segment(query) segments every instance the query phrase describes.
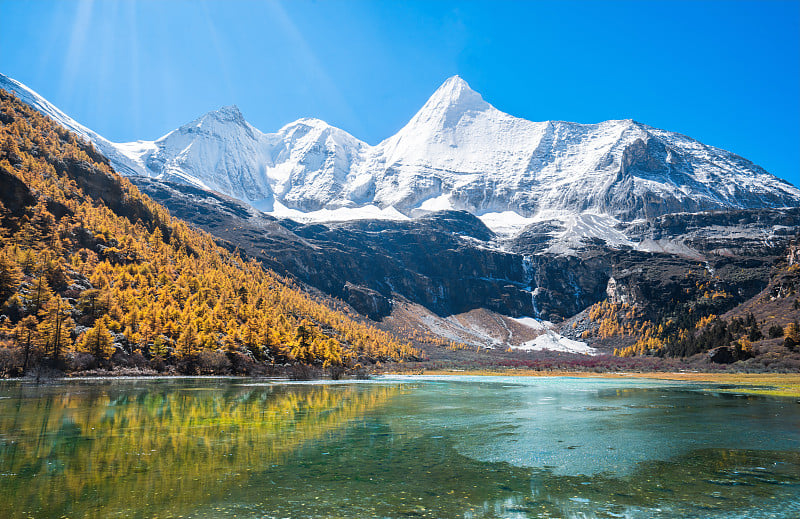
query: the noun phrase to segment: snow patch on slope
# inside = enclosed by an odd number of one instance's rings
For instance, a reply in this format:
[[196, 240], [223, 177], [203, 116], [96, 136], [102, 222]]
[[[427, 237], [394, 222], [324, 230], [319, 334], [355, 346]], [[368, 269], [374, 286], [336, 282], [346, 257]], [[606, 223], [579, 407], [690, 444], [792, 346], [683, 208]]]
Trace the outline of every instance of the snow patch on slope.
[[585, 342], [569, 339], [551, 330], [549, 330], [538, 337], [519, 346], [512, 346], [512, 348], [527, 351], [537, 351], [546, 350], [587, 355], [598, 355], [599, 351], [587, 345]]
[[370, 205], [359, 207], [344, 207], [333, 209], [324, 209], [313, 211], [305, 212], [289, 208], [279, 202], [275, 201], [272, 210], [266, 213], [279, 218], [288, 218], [302, 223], [362, 220], [408, 220], [409, 218], [392, 207], [382, 209], [374, 205]]
[[587, 345], [585, 342], [569, 339], [555, 332], [553, 323], [548, 321], [544, 321], [531, 317], [520, 317], [513, 320], [534, 330], [545, 332], [535, 338], [518, 345], [511, 345], [511, 348], [524, 351], [540, 351], [544, 350], [589, 355], [598, 355], [599, 351]]
[[654, 240], [648, 238], [636, 244], [635, 248], [640, 251], [672, 254], [682, 256], [699, 259], [704, 257], [700, 252], [681, 241], [664, 239]]
[[455, 208], [450, 200], [450, 194], [443, 194], [439, 196], [430, 198], [421, 203], [418, 209], [416, 212], [423, 213], [451, 210]]
[[145, 168], [143, 157], [144, 157], [156, 151], [157, 147], [153, 141], [140, 141], [124, 143], [115, 143], [115, 147], [124, 155], [143, 169]]
[[479, 215], [478, 218], [491, 230], [496, 234], [502, 237], [512, 237], [518, 233], [527, 226], [538, 221], [538, 219], [525, 217], [513, 211], [504, 211], [500, 212], [489, 212]]
[[588, 240], [597, 239], [613, 247], [636, 247], [636, 243], [630, 240], [620, 228], [620, 221], [610, 216], [590, 213], [563, 216], [560, 220], [564, 230], [555, 235], [554, 244], [546, 251], [555, 254], [564, 254], [581, 248]]
[[540, 320], [532, 317], [522, 317], [518, 318], [513, 318], [513, 320], [534, 330], [543, 331], [552, 329], [553, 325], [551, 322], [547, 321]]

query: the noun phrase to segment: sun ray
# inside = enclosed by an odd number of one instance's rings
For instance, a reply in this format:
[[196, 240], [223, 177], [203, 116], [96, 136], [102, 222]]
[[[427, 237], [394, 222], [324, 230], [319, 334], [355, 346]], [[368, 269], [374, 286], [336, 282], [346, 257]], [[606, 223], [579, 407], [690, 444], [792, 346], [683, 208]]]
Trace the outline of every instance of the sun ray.
[[[208, 31], [209, 38], [215, 50], [219, 68], [224, 84], [226, 90], [225, 94], [228, 99], [233, 99], [235, 90], [231, 78], [230, 70], [228, 64], [230, 60], [226, 54], [218, 31], [217, 30], [213, 19], [206, 3], [200, 3]], [[230, 105], [233, 101], [224, 103]]]
[[67, 47], [62, 68], [59, 97], [70, 99], [74, 91], [74, 86], [78, 75], [82, 70], [81, 64], [88, 32], [90, 30], [94, 5], [94, 0], [80, 0], [77, 4], [75, 10], [75, 14], [70, 37]]
[[277, 2], [269, 2], [267, 5], [273, 18], [284, 30], [290, 40], [291, 47], [308, 73], [319, 84], [314, 90], [315, 94], [324, 95], [329, 104], [335, 106], [338, 111], [346, 116], [348, 120], [356, 122], [359, 127], [347, 129], [360, 132], [362, 124], [360, 118], [341, 92], [337, 85], [331, 78], [322, 62], [317, 57], [306, 39], [281, 4]]

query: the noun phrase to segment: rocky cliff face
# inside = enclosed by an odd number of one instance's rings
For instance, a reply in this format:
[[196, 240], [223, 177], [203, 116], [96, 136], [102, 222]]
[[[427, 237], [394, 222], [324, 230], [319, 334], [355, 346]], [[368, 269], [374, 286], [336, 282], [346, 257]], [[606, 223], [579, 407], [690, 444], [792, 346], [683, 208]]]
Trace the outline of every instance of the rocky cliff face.
[[[171, 209], [175, 215], [192, 221], [269, 265], [344, 300], [369, 317], [379, 319], [389, 314], [397, 297], [420, 304], [440, 315], [451, 315], [483, 307], [510, 316], [530, 316], [558, 322], [607, 297], [616, 302], [640, 305], [658, 311], [698, 291], [698, 281], [712, 272], [719, 278], [712, 289], [730, 294], [736, 301], [763, 288], [770, 266], [791, 238], [783, 229], [797, 229], [800, 224], [800, 211], [743, 211], [737, 214], [672, 216], [652, 223], [648, 230], [639, 229], [640, 236], [663, 243], [690, 242], [691, 254], [606, 247], [603, 242], [591, 243], [578, 255], [532, 254], [520, 238], [501, 242], [480, 220], [467, 212], [447, 211], [408, 221], [364, 221], [307, 224], [272, 218], [231, 199], [184, 186], [137, 178], [136, 183], [148, 194]], [[700, 235], [718, 231], [725, 222], [739, 231], [726, 241], [720, 236], [703, 245]], [[694, 237], [690, 240], [675, 231], [681, 227]], [[719, 250], [733, 251], [737, 254], [720, 254]]]
[[794, 245], [789, 248], [787, 252], [786, 260], [789, 266], [795, 265], [800, 263], [800, 247]]

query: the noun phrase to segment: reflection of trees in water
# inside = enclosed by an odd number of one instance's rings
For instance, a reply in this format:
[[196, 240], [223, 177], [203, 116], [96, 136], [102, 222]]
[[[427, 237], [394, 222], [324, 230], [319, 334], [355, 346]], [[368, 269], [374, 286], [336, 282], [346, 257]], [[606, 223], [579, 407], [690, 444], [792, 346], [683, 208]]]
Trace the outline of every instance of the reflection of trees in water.
[[[663, 517], [728, 516], [757, 507], [774, 507], [776, 517], [800, 517], [796, 496], [800, 483], [800, 453], [750, 450], [700, 449], [663, 461], [644, 461], [625, 474], [559, 475], [544, 469], [519, 468], [505, 463], [488, 463], [460, 455], [454, 447], [471, 424], [459, 410], [455, 421], [429, 419], [442, 411], [429, 406], [459, 403], [445, 398], [450, 391], [410, 392], [411, 384], [398, 387], [375, 385], [243, 387], [211, 382], [147, 382], [141, 390], [118, 382], [94, 386], [85, 383], [44, 388], [18, 387], [0, 397], [0, 517], [166, 516], [183, 514], [207, 517], [245, 513], [284, 517], [307, 516], [375, 517], [411, 515], [423, 517], [561, 517], [633, 515], [658, 517], [655, 508], [664, 508]], [[505, 401], [490, 400], [470, 411], [478, 414]]]
[[0, 399], [0, 472], [3, 476], [0, 495], [10, 515], [27, 512], [37, 517], [48, 516], [150, 512], [167, 509], [183, 510], [219, 494], [249, 474], [283, 462], [292, 452], [309, 440], [321, 438], [387, 401], [398, 389], [384, 386], [290, 386], [202, 390], [158, 389], [112, 395], [113, 389], [93, 388], [86, 392], [67, 392], [36, 398]]

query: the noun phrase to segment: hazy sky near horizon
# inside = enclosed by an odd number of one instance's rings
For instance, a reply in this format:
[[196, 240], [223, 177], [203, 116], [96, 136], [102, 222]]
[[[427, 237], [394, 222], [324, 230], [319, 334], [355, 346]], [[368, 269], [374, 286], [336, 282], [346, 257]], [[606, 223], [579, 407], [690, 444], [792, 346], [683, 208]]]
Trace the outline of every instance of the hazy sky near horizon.
[[626, 118], [684, 134], [743, 156], [796, 185], [800, 185], [800, 0], [724, 1], [580, 1], [431, 1], [295, 0], [284, 2], [258, 1], [126, 1], [0, 0], [0, 72], [23, 82], [83, 124], [114, 141], [154, 139], [222, 105], [237, 104], [250, 123], [267, 133], [301, 117], [318, 117], [373, 145], [399, 130], [446, 78], [457, 73], [499, 110], [531, 120], [566, 120], [587, 123]]

